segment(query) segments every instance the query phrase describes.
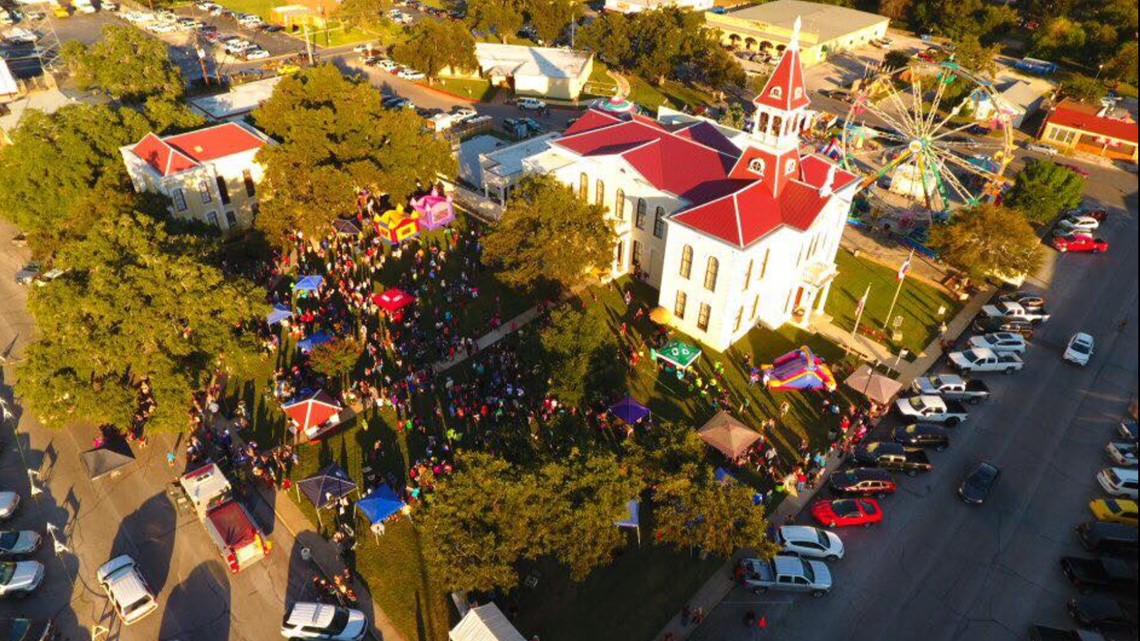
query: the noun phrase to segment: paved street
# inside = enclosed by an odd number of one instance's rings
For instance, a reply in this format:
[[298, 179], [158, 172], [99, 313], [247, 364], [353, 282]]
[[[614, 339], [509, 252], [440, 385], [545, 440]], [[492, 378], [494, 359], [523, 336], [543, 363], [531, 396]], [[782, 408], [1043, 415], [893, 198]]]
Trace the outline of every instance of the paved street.
[[[20, 419], [17, 433], [10, 421], [0, 429], [0, 488], [18, 491], [25, 501], [19, 514], [4, 527], [44, 531], [45, 523], [50, 522], [62, 529], [72, 552], [53, 559], [50, 542], [33, 557], [48, 566], [46, 582], [37, 593], [23, 601], [0, 601], [0, 615], [55, 616], [68, 640], [90, 639], [92, 625], [108, 625], [120, 641], [264, 641], [277, 637], [285, 601], [301, 598], [312, 572], [289, 531], [275, 523], [273, 510], [263, 502], [254, 503], [255, 515], [276, 546], [269, 558], [235, 576], [231, 574], [194, 515], [176, 512], [164, 493], [175, 472], [164, 462], [167, 450], [182, 451], [172, 435], [154, 436], [148, 449], [136, 450], [138, 461], [121, 476], [89, 481], [78, 453], [90, 448], [95, 429], [91, 426], [60, 432], [46, 431], [33, 417], [14, 408]], [[97, 567], [112, 557], [126, 552], [140, 561], [146, 579], [159, 594], [160, 610], [137, 624], [121, 630], [94, 578]], [[0, 223], [0, 353], [15, 361], [32, 333], [32, 325], [24, 309], [25, 290], [12, 277], [26, 259], [26, 250], [18, 250], [7, 242], [16, 232], [6, 221]], [[37, 500], [31, 500], [26, 473], [27, 468], [39, 470], [46, 482], [46, 492]], [[0, 396], [11, 401], [11, 366], [4, 366]]]
[[[1082, 553], [1071, 528], [1089, 517], [1086, 502], [1102, 494], [1093, 476], [1107, 464], [1102, 450], [1137, 390], [1137, 196], [1135, 176], [1120, 171], [1095, 168], [1087, 195], [1117, 209], [1102, 231], [1114, 245], [1107, 255], [1057, 255], [1052, 251], [1041, 282], [1028, 282], [1029, 287], [1046, 287], [1054, 316], [1039, 332], [1027, 357], [1027, 371], [1011, 377], [988, 376], [996, 400], [979, 408], [953, 434], [953, 447], [934, 457], [935, 472], [914, 478], [901, 477], [901, 492], [884, 500], [885, 523], [869, 529], [840, 530], [847, 547], [847, 558], [833, 565], [836, 589], [822, 600], [773, 594], [759, 598], [737, 587], [690, 638], [705, 641], [750, 641], [754, 638], [872, 640], [922, 639], [929, 640], [1012, 641], [1022, 639], [1030, 623], [1070, 626], [1063, 604], [1074, 594], [1056, 565], [1061, 555]], [[966, 507], [954, 494], [960, 480], [971, 464], [984, 459], [1003, 467], [1003, 478], [993, 498], [981, 507]], [[1059, 358], [1070, 335], [1082, 329], [1098, 338], [1098, 352], [1087, 370], [1066, 365]], [[746, 611], [766, 615], [769, 625], [763, 636], [741, 625]], [[1121, 319], [1128, 319], [1122, 333], [1116, 330]]]

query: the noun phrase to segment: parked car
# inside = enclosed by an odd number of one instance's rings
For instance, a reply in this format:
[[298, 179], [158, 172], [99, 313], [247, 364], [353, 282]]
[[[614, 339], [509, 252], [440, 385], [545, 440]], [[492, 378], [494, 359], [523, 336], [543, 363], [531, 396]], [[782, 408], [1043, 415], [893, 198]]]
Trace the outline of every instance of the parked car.
[[1134, 500], [1138, 499], [1138, 489], [1137, 470], [1116, 467], [1102, 469], [1097, 475], [1097, 479], [1103, 490], [1111, 496], [1128, 498]]
[[1124, 499], [1097, 499], [1089, 502], [1089, 508], [1095, 518], [1100, 521], [1112, 523], [1122, 523], [1136, 527], [1138, 520], [1138, 505], [1136, 501]]
[[966, 503], [979, 505], [985, 502], [1000, 478], [1000, 469], [993, 464], [983, 461], [974, 466], [963, 480], [958, 489], [959, 496]]
[[269, 58], [270, 54], [268, 51], [259, 47], [255, 47], [245, 51], [243, 55], [248, 60], [253, 60]]
[[1018, 304], [1029, 310], [1039, 310], [1045, 307], [1046, 300], [1044, 295], [1040, 293], [1032, 291], [1021, 290], [1016, 292], [1000, 295], [998, 298], [998, 302]]
[[1134, 441], [1111, 441], [1106, 445], [1105, 450], [1107, 455], [1112, 462], [1119, 466], [1126, 467], [1136, 467], [1138, 462], [1137, 455], [1137, 443]]
[[970, 347], [988, 349], [1000, 353], [1023, 353], [1027, 348], [1027, 341], [1022, 335], [1011, 332], [996, 332], [973, 336], [968, 340]]
[[1024, 363], [1018, 355], [1010, 353], [997, 353], [987, 349], [971, 349], [963, 351], [951, 352], [948, 356], [951, 365], [961, 373], [975, 373], [998, 372], [1009, 375], [1024, 368]]
[[1050, 316], [1044, 307], [1028, 307], [1020, 303], [1006, 302], [1000, 302], [996, 304], [983, 305], [981, 317], [987, 318], [1020, 319], [1036, 323], [1046, 322]]
[[44, 564], [30, 559], [23, 561], [14, 561], [0, 562], [0, 597], [9, 598], [23, 598], [34, 592], [42, 583], [45, 572]]
[[933, 466], [925, 452], [921, 449], [907, 448], [897, 443], [880, 441], [874, 441], [864, 443], [856, 448], [852, 455], [852, 460], [858, 465], [869, 465], [888, 470], [901, 471], [910, 476], [915, 476], [919, 472], [927, 472], [932, 470]]
[[1059, 153], [1058, 149], [1050, 145], [1041, 143], [1030, 143], [1025, 146], [1027, 151], [1038, 153], [1048, 156], [1055, 156]]
[[1075, 231], [1068, 233], [1056, 235], [1051, 239], [1051, 245], [1058, 251], [1062, 253], [1073, 252], [1079, 252], [1099, 254], [1108, 250], [1109, 245], [1107, 241], [1084, 232]]
[[890, 472], [884, 469], [859, 467], [834, 472], [829, 479], [829, 484], [833, 492], [841, 495], [856, 496], [874, 496], [882, 498], [897, 491], [897, 487]]
[[361, 54], [371, 54], [374, 50], [378, 50], [381, 48], [374, 43], [368, 42], [370, 43], [365, 43], [359, 44], [353, 47], [353, 52]]
[[527, 110], [540, 111], [547, 108], [547, 103], [537, 98], [525, 97], [517, 99], [517, 107], [522, 110]]
[[1063, 360], [1082, 366], [1086, 366], [1091, 359], [1095, 351], [1095, 341], [1093, 337], [1087, 333], [1079, 332], [1070, 338], [1063, 356]]
[[824, 500], [818, 501], [812, 505], [811, 512], [816, 521], [823, 525], [830, 527], [841, 527], [861, 525], [865, 527], [881, 522], [883, 517], [881, 507], [875, 499], [867, 498], [845, 499]]
[[1035, 332], [1035, 327], [1031, 321], [1019, 319], [991, 318], [979, 318], [972, 324], [972, 329], [977, 332], [986, 333], [999, 331], [1016, 333], [1023, 336], [1028, 340], [1032, 340]]
[[1099, 227], [1100, 222], [1097, 219], [1090, 216], [1076, 215], [1069, 215], [1061, 218], [1055, 226], [1054, 235], [1063, 234], [1076, 231], [1091, 232], [1096, 231]]
[[1083, 595], [1096, 591], [1117, 591], [1127, 594], [1135, 594], [1137, 587], [1137, 577], [1136, 566], [1125, 561], [1109, 557], [1088, 558], [1076, 557], [1062, 557], [1061, 562], [1062, 571], [1071, 584]]
[[20, 617], [0, 619], [0, 640], [7, 641], [55, 641], [58, 637], [58, 631], [53, 621], [49, 619], [31, 619]]
[[41, 536], [36, 532], [28, 530], [10, 530], [8, 531], [0, 531], [0, 559], [9, 560], [24, 558], [33, 555], [38, 549], [41, 542]]
[[964, 405], [960, 402], [933, 395], [919, 395], [910, 397], [901, 398], [896, 401], [896, 408], [899, 414], [906, 419], [915, 419], [921, 422], [938, 423], [953, 427], [968, 419], [968, 413]]
[[1068, 163], [1057, 163], [1058, 165], [1075, 173], [1083, 178], [1088, 178], [1090, 174], [1088, 171], [1076, 165]]
[[975, 124], [970, 126], [965, 130], [969, 133], [976, 136], [987, 136], [992, 133], [992, 129], [979, 124]]
[[937, 451], [942, 451], [949, 446], [950, 442], [947, 430], [940, 425], [928, 423], [913, 423], [913, 424], [897, 426], [892, 431], [892, 437], [894, 441], [905, 446], [931, 448]]
[[1120, 422], [1117, 429], [1119, 435], [1123, 438], [1135, 441], [1138, 439], [1138, 432], [1137, 421], [1133, 420], [1128, 420]]
[[378, 67], [387, 72], [391, 73], [398, 69], [399, 69], [399, 64], [391, 60], [383, 59], [378, 62], [377, 65]]
[[140, 620], [156, 610], [158, 606], [157, 600], [139, 570], [137, 563], [129, 555], [122, 555], [112, 559], [99, 568], [96, 575], [97, 581], [106, 593], [123, 625], [130, 625]]
[[763, 594], [770, 590], [809, 593], [816, 597], [821, 597], [829, 593], [832, 588], [832, 577], [826, 564], [820, 561], [790, 556], [778, 555], [771, 559], [745, 558], [740, 562], [744, 572], [743, 585], [757, 594]]
[[400, 78], [411, 81], [420, 80], [426, 78], [426, 75], [422, 72], [409, 68], [403, 68], [398, 71], [397, 76]]
[[912, 384], [911, 389], [920, 395], [932, 395], [941, 397], [948, 400], [955, 400], [975, 404], [990, 398], [990, 391], [987, 384], [981, 380], [970, 379], [954, 374], [940, 374], [931, 376], [919, 377]]
[[779, 528], [774, 542], [781, 547], [783, 553], [790, 553], [807, 558], [818, 558], [834, 562], [844, 557], [844, 547], [840, 538], [833, 533], [815, 527], [795, 525], [787, 525]]
[[1092, 521], [1079, 524], [1076, 529], [1078, 539], [1086, 550], [1101, 555], [1135, 557], [1138, 550], [1138, 532], [1136, 528], [1126, 524]]
[[467, 120], [478, 116], [478, 112], [474, 108], [462, 106], [459, 106], [452, 109], [451, 114], [460, 121]]
[[0, 491], [0, 521], [6, 520], [15, 514], [20, 504], [20, 496], [14, 492], [8, 491]]
[[1116, 631], [1124, 631], [1134, 636], [1137, 629], [1137, 608], [1135, 604], [1116, 600], [1108, 597], [1097, 595], [1076, 597], [1067, 602], [1067, 610], [1077, 624], [1081, 627], [1103, 632]]
[[290, 639], [308, 639], [332, 641], [359, 641], [365, 637], [368, 628], [366, 616], [361, 611], [321, 603], [299, 602], [288, 608], [282, 622], [281, 635]]
[[1046, 626], [1036, 625], [1032, 625], [1029, 630], [1029, 641], [1108, 641], [1104, 636], [1092, 631], [1086, 630], [1064, 630]]

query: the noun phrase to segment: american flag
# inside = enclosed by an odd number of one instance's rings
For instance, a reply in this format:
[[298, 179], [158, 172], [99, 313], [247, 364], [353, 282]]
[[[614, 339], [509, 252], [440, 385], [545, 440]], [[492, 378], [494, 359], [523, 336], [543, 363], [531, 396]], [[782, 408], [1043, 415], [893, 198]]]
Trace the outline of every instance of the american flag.
[[911, 263], [913, 256], [913, 249], [910, 254], [900, 267], [897, 274], [897, 280], [901, 281], [905, 278], [911, 267]]

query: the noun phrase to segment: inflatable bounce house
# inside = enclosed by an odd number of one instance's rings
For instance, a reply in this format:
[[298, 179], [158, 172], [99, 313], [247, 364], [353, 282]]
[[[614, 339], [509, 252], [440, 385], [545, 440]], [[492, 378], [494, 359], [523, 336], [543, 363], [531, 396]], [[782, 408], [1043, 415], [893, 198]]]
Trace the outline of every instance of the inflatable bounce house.
[[415, 237], [420, 231], [418, 214], [414, 212], [408, 213], [401, 205], [374, 217], [378, 234], [383, 241], [391, 245], [396, 245], [408, 239]]
[[834, 376], [824, 361], [815, 355], [807, 346], [779, 357], [774, 363], [762, 367], [764, 384], [771, 390], [821, 390], [834, 391], [837, 386]]
[[418, 223], [422, 229], [433, 230], [451, 223], [455, 218], [452, 196], [441, 196], [437, 188], [433, 188], [431, 193], [411, 200], [411, 206], [418, 215]]

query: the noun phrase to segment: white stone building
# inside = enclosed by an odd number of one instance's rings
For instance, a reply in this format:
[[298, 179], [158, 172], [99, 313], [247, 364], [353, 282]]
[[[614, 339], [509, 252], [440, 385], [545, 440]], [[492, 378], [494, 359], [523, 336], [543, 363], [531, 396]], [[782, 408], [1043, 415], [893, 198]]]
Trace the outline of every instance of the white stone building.
[[521, 160], [525, 172], [549, 174], [574, 187], [580, 197], [606, 206], [615, 220], [617, 235], [611, 274], [640, 273], [659, 293], [659, 305], [672, 312], [674, 326], [717, 351], [725, 350], [758, 323], [774, 328], [790, 322], [805, 326], [823, 308], [836, 270], [835, 257], [858, 180], [823, 157], [801, 151], [801, 133], [809, 129], [815, 114], [810, 111], [795, 34], [762, 93], [755, 98], [754, 135], [729, 129], [701, 119], [673, 116], [656, 120], [628, 113], [611, 113], [605, 104], [588, 111], [559, 137], [544, 141], [546, 149]]
[[180, 218], [200, 221], [223, 229], [250, 227], [257, 212], [257, 188], [263, 176], [263, 167], [255, 160], [258, 150], [273, 142], [262, 133], [248, 126], [232, 122], [217, 125], [173, 136], [161, 137], [151, 133], [135, 144], [122, 147], [120, 151], [136, 193], [146, 191], [163, 194], [171, 199], [169, 210], [172, 215]]
[[695, 11], [708, 11], [713, 9], [715, 2], [711, 0], [606, 0], [604, 6], [606, 11], [626, 13], [634, 13], [662, 8], [670, 6]]

